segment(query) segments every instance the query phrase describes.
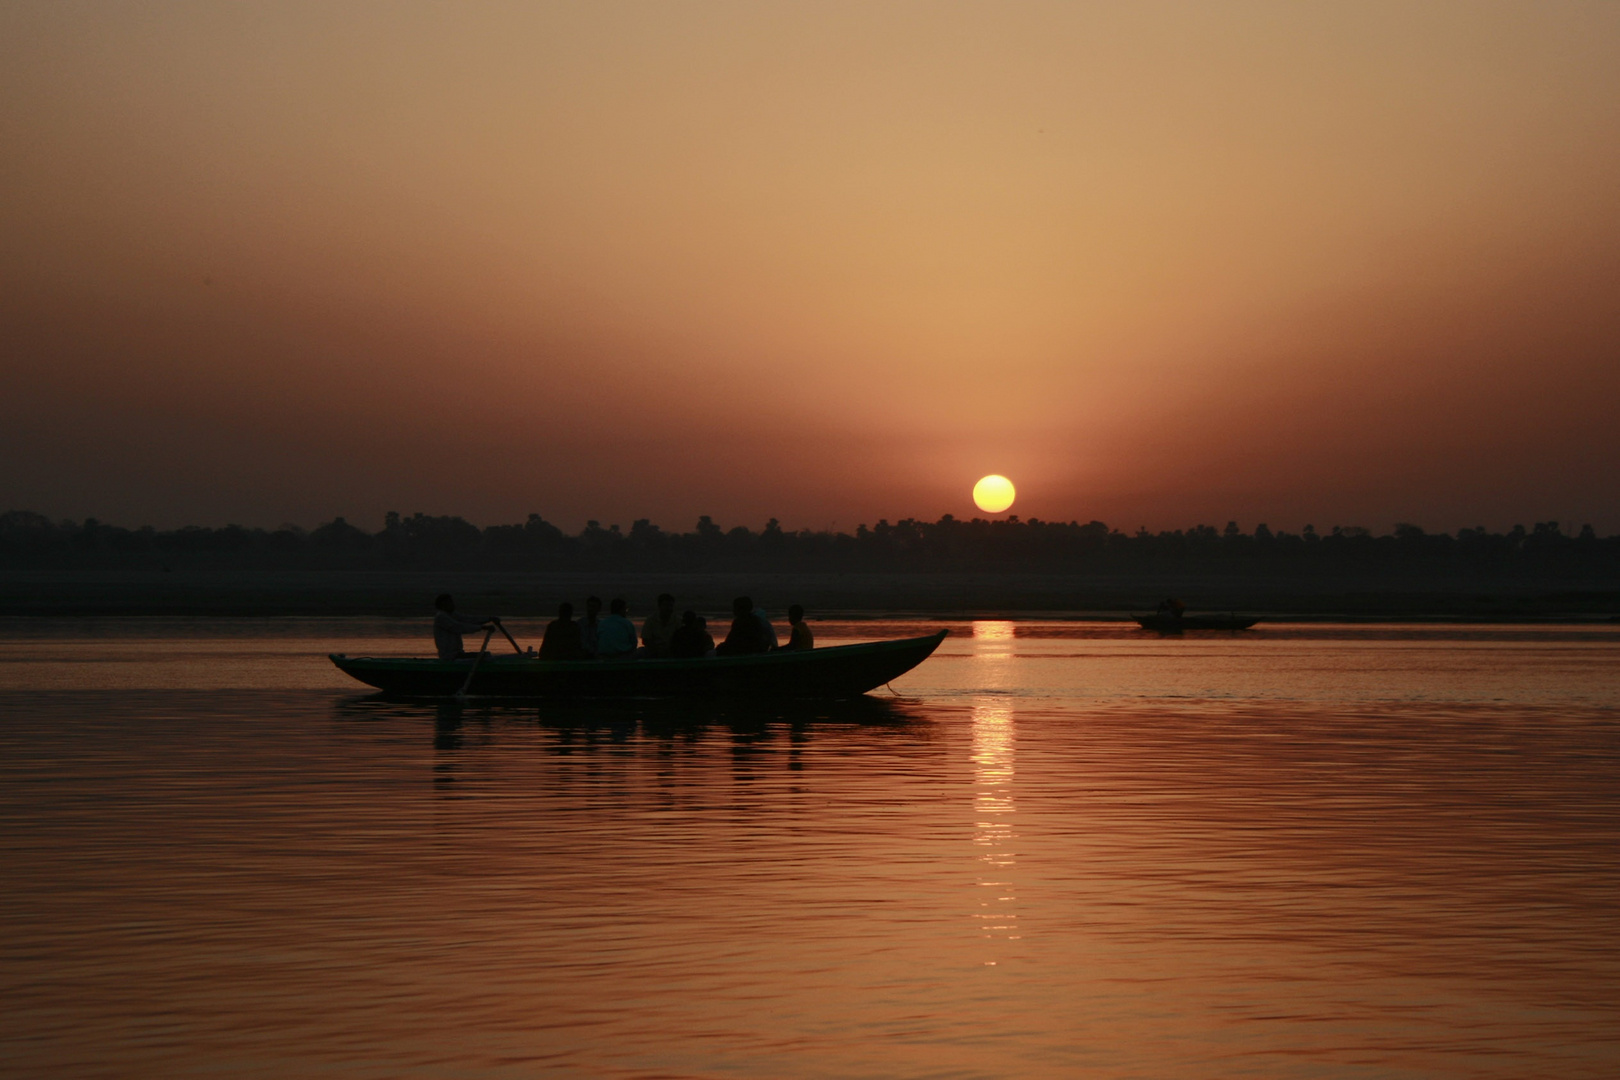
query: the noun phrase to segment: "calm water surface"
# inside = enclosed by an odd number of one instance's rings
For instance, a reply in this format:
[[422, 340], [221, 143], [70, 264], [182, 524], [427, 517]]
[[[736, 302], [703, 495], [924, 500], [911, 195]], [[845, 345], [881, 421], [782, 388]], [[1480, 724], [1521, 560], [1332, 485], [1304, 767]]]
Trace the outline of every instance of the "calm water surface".
[[[961, 622], [932, 661], [864, 701], [838, 706], [451, 704], [385, 702], [344, 681], [323, 653], [419, 653], [422, 626], [360, 620], [111, 621], [0, 622], [0, 1070], [15, 1076], [451, 1077], [1615, 1077], [1620, 1060], [1620, 627], [1271, 626], [1245, 634], [1163, 638], [1113, 624]], [[821, 642], [900, 636], [934, 626], [895, 622], [819, 625]]]

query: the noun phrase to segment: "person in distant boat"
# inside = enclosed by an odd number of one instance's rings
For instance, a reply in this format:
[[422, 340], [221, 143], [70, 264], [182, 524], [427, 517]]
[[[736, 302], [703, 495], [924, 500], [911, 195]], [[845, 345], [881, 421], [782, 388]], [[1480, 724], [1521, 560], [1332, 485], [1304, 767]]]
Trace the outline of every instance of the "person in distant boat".
[[624, 598], [616, 597], [610, 602], [610, 615], [601, 621], [598, 631], [597, 656], [604, 660], [627, 659], [634, 655], [637, 647], [637, 632], [627, 613], [627, 604]]
[[438, 657], [442, 660], [451, 660], [475, 657], [477, 653], [466, 652], [462, 634], [485, 629], [491, 629], [499, 624], [499, 619], [494, 617], [476, 618], [456, 614], [453, 597], [447, 593], [437, 595], [434, 602], [435, 612], [433, 627], [434, 637]]
[[804, 610], [802, 605], [794, 604], [789, 607], [788, 614], [790, 625], [790, 638], [788, 644], [782, 648], [791, 651], [808, 651], [814, 648], [814, 637], [812, 631], [804, 621]]
[[671, 594], [665, 593], [657, 597], [656, 612], [645, 620], [641, 632], [641, 640], [647, 658], [666, 658], [670, 656], [672, 640], [683, 624], [675, 615], [675, 601]]
[[574, 609], [570, 602], [562, 602], [558, 609], [558, 618], [548, 623], [539, 652], [539, 660], [571, 660], [588, 659], [590, 654], [585, 650], [582, 640], [580, 624], [573, 619]]
[[688, 659], [702, 658], [714, 649], [714, 643], [703, 624], [703, 620], [691, 609], [682, 613], [681, 622], [672, 635], [668, 654], [671, 658]]
[[602, 604], [601, 599], [593, 595], [586, 598], [585, 616], [580, 625], [582, 646], [589, 657], [595, 658], [598, 654], [600, 624], [599, 620]]
[[1178, 598], [1165, 598], [1157, 608], [1156, 614], [1160, 617], [1179, 621], [1183, 616], [1186, 607]]
[[747, 655], [767, 652], [775, 647], [774, 632], [768, 629], [769, 625], [755, 610], [752, 600], [744, 595], [733, 600], [733, 620], [726, 638], [716, 649], [717, 655]]

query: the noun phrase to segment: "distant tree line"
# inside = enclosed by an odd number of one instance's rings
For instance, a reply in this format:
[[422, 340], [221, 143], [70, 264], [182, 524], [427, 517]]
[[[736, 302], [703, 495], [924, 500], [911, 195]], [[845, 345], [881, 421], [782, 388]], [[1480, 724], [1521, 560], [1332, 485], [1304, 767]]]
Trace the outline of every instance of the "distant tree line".
[[369, 533], [339, 517], [312, 530], [190, 526], [172, 530], [117, 527], [97, 520], [55, 521], [26, 510], [0, 513], [0, 566], [65, 568], [420, 569], [596, 570], [686, 572], [738, 571], [923, 572], [1436, 573], [1525, 576], [1620, 576], [1620, 536], [1599, 537], [1588, 524], [1572, 536], [1551, 520], [1497, 534], [1480, 527], [1436, 534], [1406, 523], [1381, 536], [1359, 526], [1335, 526], [1323, 533], [1308, 525], [1298, 534], [1257, 526], [1248, 533], [1235, 523], [1158, 532], [1123, 532], [1101, 523], [943, 517], [933, 522], [910, 519], [859, 526], [854, 533], [783, 529], [775, 518], [758, 531], [739, 525], [726, 529], [704, 515], [690, 532], [669, 532], [642, 518], [626, 529], [593, 521], [572, 536], [533, 513], [523, 523], [478, 527], [459, 517], [388, 513], [383, 529]]

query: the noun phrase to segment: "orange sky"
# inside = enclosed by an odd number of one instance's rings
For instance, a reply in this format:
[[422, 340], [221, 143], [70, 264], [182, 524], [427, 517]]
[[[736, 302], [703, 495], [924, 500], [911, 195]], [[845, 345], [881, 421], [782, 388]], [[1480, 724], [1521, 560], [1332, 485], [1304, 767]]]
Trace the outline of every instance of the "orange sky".
[[1548, 519], [1620, 529], [1620, 48], [1620, 4], [1451, 4], [187, 4], [0, 3], [0, 506], [131, 524], [377, 522], [386, 508], [505, 522], [535, 510], [567, 527], [645, 517], [681, 529], [706, 512], [726, 524], [815, 526], [972, 511], [971, 482], [992, 470], [1015, 479], [1019, 514], [1158, 528], [1195, 524], [1502, 526]]

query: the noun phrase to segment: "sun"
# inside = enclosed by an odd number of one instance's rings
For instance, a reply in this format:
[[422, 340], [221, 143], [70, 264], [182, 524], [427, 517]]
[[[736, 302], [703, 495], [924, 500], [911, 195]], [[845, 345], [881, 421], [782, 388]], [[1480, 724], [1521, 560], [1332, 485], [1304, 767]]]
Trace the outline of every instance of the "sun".
[[1006, 510], [1013, 504], [1016, 494], [1014, 486], [1006, 477], [993, 473], [982, 478], [973, 487], [973, 500], [980, 510], [990, 513], [999, 513]]

